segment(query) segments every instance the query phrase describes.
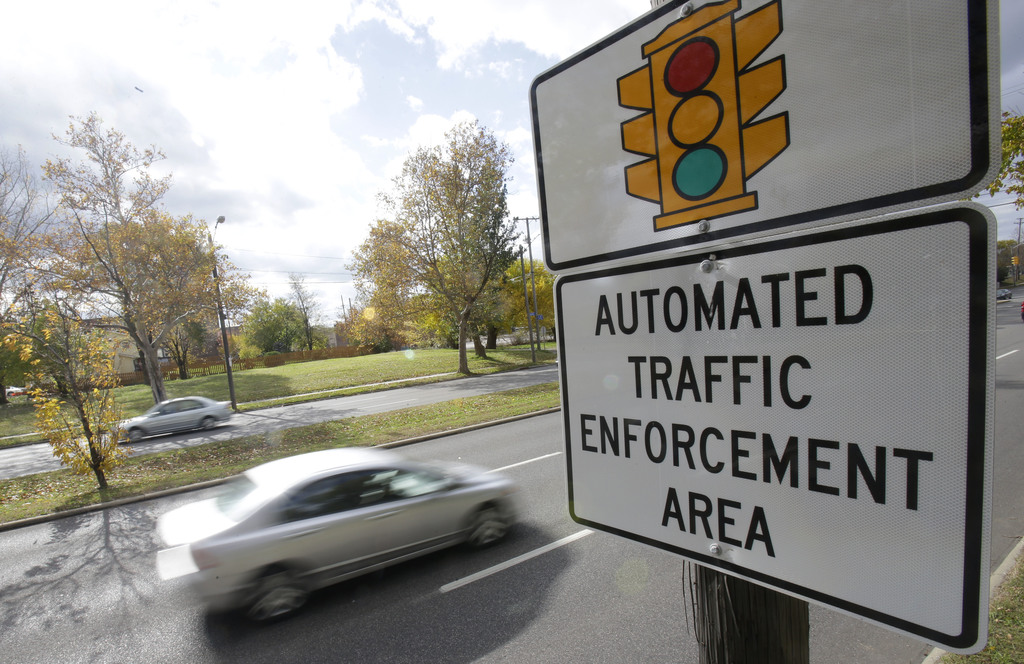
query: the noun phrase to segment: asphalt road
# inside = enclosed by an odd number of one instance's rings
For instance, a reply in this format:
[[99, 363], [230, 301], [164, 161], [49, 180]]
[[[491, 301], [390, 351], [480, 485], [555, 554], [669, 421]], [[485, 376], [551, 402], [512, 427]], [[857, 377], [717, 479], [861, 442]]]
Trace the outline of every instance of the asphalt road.
[[[402, 451], [412, 457], [451, 459], [502, 469], [521, 484], [522, 521], [506, 542], [482, 552], [454, 549], [317, 593], [302, 615], [262, 628], [230, 616], [209, 616], [193, 602], [180, 580], [161, 582], [156, 576], [154, 524], [159, 514], [200, 495], [192, 494], [144, 502], [0, 534], [0, 555], [6, 561], [0, 573], [0, 651], [7, 662], [291, 662], [697, 662], [697, 649], [688, 624], [689, 601], [683, 590], [681, 558], [576, 525], [567, 517], [559, 416], [549, 415], [407, 447]], [[811, 635], [815, 662], [916, 661], [895, 658], [888, 632], [815, 608]], [[851, 642], [885, 646], [878, 659], [849, 658]], [[925, 645], [897, 641], [896, 650], [923, 657]]]
[[[194, 432], [150, 438], [132, 445], [134, 456], [198, 445], [245, 435], [270, 434], [287, 428], [435, 403], [533, 385], [558, 381], [557, 366], [547, 365], [523, 370], [478, 376], [424, 385], [413, 386], [353, 396], [336, 398], [246, 412], [233, 416], [228, 423], [208, 432]], [[60, 465], [46, 443], [0, 449], [0, 480], [58, 469]]]
[[[304, 612], [292, 620], [257, 628], [237, 618], [209, 615], [192, 601], [180, 581], [159, 582], [154, 568], [157, 545], [153, 531], [157, 516], [199, 496], [195, 493], [148, 501], [0, 533], [0, 659], [12, 662], [345, 662], [697, 662], [690, 601], [684, 592], [681, 557], [582, 527], [568, 519], [559, 415], [548, 415], [404, 447], [401, 452], [416, 458], [459, 460], [508, 473], [521, 484], [522, 521], [505, 543], [481, 552], [453, 549], [319, 592]], [[1024, 326], [1019, 317], [1020, 299], [997, 306], [995, 457], [991, 558], [994, 570], [1023, 534], [1024, 497], [1019, 479], [1024, 469], [1018, 413], [1024, 412]], [[810, 646], [814, 664], [921, 662], [931, 649], [929, 645], [812, 604]]]
[[[502, 471], [520, 483], [521, 521], [505, 542], [484, 551], [453, 549], [321, 591], [298, 617], [258, 628], [237, 617], [209, 615], [193, 601], [180, 579], [164, 582], [157, 579], [155, 522], [159, 515], [209, 491], [162, 498], [0, 533], [0, 651], [5, 662], [245, 662], [249, 664], [292, 662], [527, 662], [547, 663], [698, 662], [690, 600], [683, 588], [683, 560], [675, 555], [579, 526], [568, 518], [559, 414], [551, 414], [404, 447], [401, 452], [414, 458], [456, 460]], [[812, 606], [810, 648], [815, 664], [921, 662], [931, 647], [828, 609]]]

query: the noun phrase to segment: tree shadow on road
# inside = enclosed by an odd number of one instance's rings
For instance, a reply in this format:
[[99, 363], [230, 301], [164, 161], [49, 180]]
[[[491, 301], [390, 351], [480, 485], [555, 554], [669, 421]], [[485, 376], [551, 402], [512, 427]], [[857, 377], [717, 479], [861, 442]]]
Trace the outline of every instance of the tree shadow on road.
[[570, 565], [570, 547], [560, 547], [523, 563], [448, 592], [441, 592], [437, 579], [452, 581], [518, 556], [550, 536], [520, 524], [505, 542], [482, 552], [459, 547], [440, 552], [373, 574], [345, 582], [316, 593], [301, 613], [288, 620], [266, 625], [252, 624], [237, 614], [209, 614], [206, 621], [206, 636], [219, 661], [244, 662], [372, 662], [407, 663], [472, 662], [503, 646], [535, 620], [546, 602], [547, 592]]

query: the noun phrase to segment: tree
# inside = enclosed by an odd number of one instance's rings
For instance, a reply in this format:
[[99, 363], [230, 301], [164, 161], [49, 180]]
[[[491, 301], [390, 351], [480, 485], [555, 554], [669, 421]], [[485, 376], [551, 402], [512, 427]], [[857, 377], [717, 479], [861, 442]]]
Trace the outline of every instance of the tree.
[[388, 326], [386, 320], [378, 314], [377, 308], [373, 306], [366, 306], [359, 309], [352, 310], [345, 324], [345, 331], [350, 343], [371, 348], [375, 353], [388, 352], [400, 349], [407, 346], [405, 335]]
[[[24, 153], [20, 148], [14, 154], [0, 147], [0, 330], [7, 329], [15, 322], [15, 312], [24, 299], [32, 294], [32, 264], [38, 251], [37, 235], [50, 216], [47, 201], [37, 184]], [[20, 353], [0, 349], [0, 404], [7, 403], [6, 388], [14, 381], [23, 382], [27, 363], [20, 359]]]
[[996, 256], [997, 282], [1001, 282], [1007, 280], [1014, 272], [1013, 257], [1017, 255], [1017, 244], [1016, 240], [997, 240]]
[[410, 337], [412, 322], [417, 314], [418, 297], [422, 291], [410, 266], [409, 250], [403, 241], [404, 229], [400, 224], [379, 218], [370, 228], [368, 239], [353, 252], [353, 262], [346, 267], [352, 271], [361, 309], [353, 317], [350, 312], [352, 337], [358, 344], [372, 347], [380, 353], [405, 347]]
[[[321, 308], [315, 294], [308, 289], [305, 284], [305, 279], [301, 274], [291, 273], [289, 279], [291, 290], [291, 301], [298, 312], [301, 322], [303, 343], [306, 350], [313, 350], [318, 340], [314, 329], [321, 323]], [[321, 344], [325, 341], [320, 339]]]
[[[446, 133], [444, 145], [420, 149], [406, 159], [402, 172], [393, 182], [394, 192], [380, 195], [380, 200], [393, 218], [378, 221], [358, 253], [352, 268], [358, 280], [373, 282], [378, 293], [394, 284], [399, 296], [419, 291], [435, 297], [458, 322], [459, 373], [469, 374], [466, 345], [475, 308], [495, 278], [515, 259], [511, 247], [516, 235], [506, 210], [508, 171], [513, 160], [510, 148], [475, 122], [458, 124]], [[379, 260], [379, 256], [392, 256], [387, 262]], [[382, 246], [373, 246], [374, 241], [383, 241]]]
[[992, 196], [1002, 192], [1015, 196], [1014, 206], [1017, 210], [1024, 209], [1024, 116], [1016, 113], [1004, 112], [1002, 116], [1001, 132], [1002, 152], [1002, 159], [999, 173], [986, 190]]
[[31, 368], [30, 362], [22, 358], [20, 352], [0, 344], [0, 404], [10, 403], [6, 393], [6, 388], [15, 385], [24, 385], [28, 380]]
[[302, 345], [303, 336], [301, 314], [295, 306], [283, 297], [271, 301], [264, 299], [252, 307], [242, 326], [246, 342], [257, 349], [261, 354], [287, 352]]
[[186, 321], [176, 326], [167, 337], [166, 347], [168, 351], [178, 368], [179, 379], [186, 380], [190, 377], [188, 370], [189, 359], [194, 353], [195, 349], [201, 349], [208, 336], [208, 327], [204, 323], [196, 321]]
[[[534, 305], [534, 297], [533, 288], [536, 287], [536, 300], [537, 312], [543, 323], [549, 326], [554, 324], [554, 307], [553, 296], [554, 276], [540, 262], [534, 261], [532, 265], [533, 274], [531, 279], [531, 266], [529, 262], [524, 263], [523, 268], [518, 260], [506, 269], [502, 289], [502, 296], [504, 316], [502, 320], [505, 329], [511, 331], [515, 328], [524, 328], [531, 323], [528, 313], [533, 313]], [[526, 301], [524, 301], [524, 280], [526, 287]]]
[[114, 370], [112, 344], [99, 328], [90, 328], [81, 323], [79, 313], [66, 302], [55, 302], [43, 308], [38, 318], [25, 320], [18, 333], [7, 336], [7, 344], [19, 349], [23, 359], [33, 361], [32, 378], [36, 386], [31, 393], [35, 404], [37, 427], [52, 447], [54, 456], [78, 474], [94, 473], [100, 489], [108, 488], [106, 473], [124, 462], [131, 450], [120, 445], [122, 413], [113, 396], [113, 389], [118, 386], [118, 377]]
[[251, 291], [230, 275], [230, 267], [210, 246], [206, 224], [188, 215], [174, 218], [159, 206], [170, 185], [170, 176], [155, 180], [148, 171], [164, 155], [153, 146], [140, 151], [115, 129], [105, 130], [98, 115], [71, 122], [65, 139], [54, 137], [60, 144], [85, 151], [86, 162], [74, 163], [69, 159], [47, 160], [43, 172], [59, 194], [63, 226], [48, 236], [53, 257], [50, 268], [65, 291], [90, 294], [94, 318], [102, 319], [104, 325], [125, 330], [140, 350], [155, 403], [166, 399], [158, 351], [174, 328], [184, 321], [216, 312], [212, 267], [218, 263], [225, 300], [246, 298]]

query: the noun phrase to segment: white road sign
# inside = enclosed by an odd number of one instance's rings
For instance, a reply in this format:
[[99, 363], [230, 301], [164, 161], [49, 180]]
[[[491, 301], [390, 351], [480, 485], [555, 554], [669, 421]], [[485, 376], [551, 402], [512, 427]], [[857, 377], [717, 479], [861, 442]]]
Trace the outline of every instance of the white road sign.
[[531, 88], [531, 105], [546, 263], [560, 274], [646, 255], [814, 225], [968, 197], [982, 187], [999, 165], [998, 76], [997, 1], [917, 2], [885, 0], [696, 0], [667, 3], [537, 77]]
[[742, 241], [710, 257], [696, 254], [560, 278], [556, 284], [562, 397], [570, 511], [576, 522], [678, 553], [700, 563], [832, 607], [955, 651], [969, 651], [984, 643], [987, 622], [994, 326], [994, 217], [982, 206], [967, 203], [793, 233], [780, 238]]

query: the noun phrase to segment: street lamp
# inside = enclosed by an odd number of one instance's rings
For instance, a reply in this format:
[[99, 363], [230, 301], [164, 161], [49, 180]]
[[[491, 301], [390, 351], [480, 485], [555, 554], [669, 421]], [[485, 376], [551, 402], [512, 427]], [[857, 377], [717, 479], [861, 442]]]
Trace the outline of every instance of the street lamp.
[[[215, 287], [218, 317], [220, 330], [222, 339], [224, 360], [228, 382], [230, 399], [232, 410], [238, 411], [234, 385], [231, 361], [220, 287], [216, 256], [212, 236], [208, 233], [212, 253], [214, 258], [213, 267], [213, 276]], [[217, 226], [225, 221], [225, 216], [219, 216], [216, 221], [214, 228], [215, 233]]]

